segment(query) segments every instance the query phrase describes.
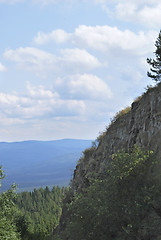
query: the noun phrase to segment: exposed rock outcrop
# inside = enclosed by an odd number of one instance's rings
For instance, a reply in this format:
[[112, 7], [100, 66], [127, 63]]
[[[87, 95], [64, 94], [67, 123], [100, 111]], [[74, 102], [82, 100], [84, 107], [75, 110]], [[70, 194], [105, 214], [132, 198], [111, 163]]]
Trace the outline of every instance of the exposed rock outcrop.
[[81, 189], [89, 185], [90, 177], [97, 177], [103, 174], [105, 169], [108, 165], [112, 154], [121, 149], [127, 150], [131, 148], [136, 144], [148, 150], [154, 150], [158, 157], [161, 158], [161, 84], [157, 84], [159, 85], [153, 88], [149, 88], [139, 99], [133, 102], [131, 106], [131, 110], [127, 113], [123, 115], [118, 117], [107, 129], [104, 135], [101, 139], [97, 147], [89, 149], [88, 154], [86, 153], [79, 161], [75, 170], [74, 175], [71, 186], [74, 191], [81, 191]]
[[[70, 203], [72, 200], [75, 192], [82, 192], [83, 189], [88, 187], [93, 179], [99, 178], [103, 178], [104, 174], [111, 160], [111, 155], [122, 149], [128, 152], [136, 144], [146, 150], [152, 150], [155, 152], [156, 156], [159, 161], [159, 165], [153, 173], [157, 182], [161, 185], [161, 83], [156, 87], [148, 89], [143, 95], [133, 102], [129, 111], [122, 111], [117, 115], [104, 133], [98, 137], [98, 143], [96, 143], [90, 148], [85, 150], [82, 158], [78, 161], [71, 184], [70, 190], [64, 201], [64, 207], [58, 230], [62, 235], [66, 225], [66, 219], [68, 219], [68, 212], [66, 209], [66, 203]], [[137, 231], [137, 238], [131, 239], [146, 240], [161, 240], [161, 199], [158, 198], [152, 205], [140, 221], [140, 227]], [[62, 238], [66, 240], [66, 237]]]

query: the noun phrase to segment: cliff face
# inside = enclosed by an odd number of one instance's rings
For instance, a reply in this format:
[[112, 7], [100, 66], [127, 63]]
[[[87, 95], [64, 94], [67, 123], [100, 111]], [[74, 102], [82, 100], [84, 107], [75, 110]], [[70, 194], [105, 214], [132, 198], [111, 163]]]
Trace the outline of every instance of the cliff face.
[[[161, 83], [156, 87], [148, 89], [149, 90], [132, 103], [130, 111], [123, 111], [117, 115], [104, 133], [98, 137], [98, 145], [97, 143], [90, 148], [85, 150], [83, 156], [79, 161], [74, 172], [74, 174], [70, 190], [64, 201], [64, 205], [59, 227], [58, 230], [62, 236], [62, 239], [67, 240], [66, 235], [63, 235], [63, 232], [66, 227], [66, 222], [70, 222], [70, 213], [67, 209], [66, 204], [71, 202], [73, 199], [74, 192], [82, 192], [83, 189], [88, 187], [93, 179], [102, 178], [111, 161], [111, 155], [120, 150], [129, 151], [135, 144], [138, 145], [145, 150], [153, 150], [156, 155], [156, 157], [159, 161], [159, 165], [153, 171], [149, 171], [146, 179], [150, 179], [153, 175], [155, 179], [155, 186], [157, 181], [159, 187], [161, 184]], [[157, 201], [153, 201], [152, 205], [146, 213], [145, 215], [140, 218], [139, 227], [137, 231], [137, 240], [161, 240], [161, 200], [160, 195], [158, 196]], [[83, 192], [87, 194], [88, 190]], [[136, 239], [135, 237], [131, 239]]]
[[114, 123], [112, 123], [103, 136], [100, 141], [98, 147], [89, 149], [80, 160], [76, 168], [72, 182], [72, 187], [73, 191], [81, 191], [82, 188], [88, 186], [91, 177], [97, 177], [103, 173], [109, 162], [112, 154], [121, 149], [127, 150], [133, 147], [135, 143], [140, 146], [150, 150], [154, 150], [159, 158], [161, 155], [161, 83], [157, 87], [151, 88], [138, 100], [132, 103], [130, 111], [116, 119]]

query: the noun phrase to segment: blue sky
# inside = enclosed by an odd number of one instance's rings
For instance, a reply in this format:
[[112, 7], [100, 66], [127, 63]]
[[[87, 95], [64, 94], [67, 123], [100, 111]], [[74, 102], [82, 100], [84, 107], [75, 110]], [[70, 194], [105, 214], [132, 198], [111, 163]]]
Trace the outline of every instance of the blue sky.
[[155, 49], [154, 44], [160, 30], [161, 14], [161, 4], [159, 0], [125, 0], [0, 0], [0, 116], [0, 141], [18, 141], [34, 139], [39, 140], [48, 140], [66, 138], [75, 138], [94, 139], [103, 131], [117, 111], [130, 105], [135, 98], [143, 93], [147, 85], [154, 83], [147, 77], [146, 73], [149, 68], [146, 62], [146, 57], [155, 57], [153, 53]]

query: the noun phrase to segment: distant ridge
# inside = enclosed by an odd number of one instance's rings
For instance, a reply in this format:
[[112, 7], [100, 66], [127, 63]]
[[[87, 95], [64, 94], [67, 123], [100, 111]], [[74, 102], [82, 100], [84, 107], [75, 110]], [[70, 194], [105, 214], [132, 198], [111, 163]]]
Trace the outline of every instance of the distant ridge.
[[15, 142], [0, 142], [0, 165], [2, 165], [5, 172], [6, 177], [2, 183], [2, 189], [3, 191], [9, 188], [14, 181], [20, 190], [30, 190], [33, 188], [43, 187], [47, 185], [60, 185], [60, 186], [69, 184], [72, 174], [77, 162], [81, 155], [82, 151], [86, 148], [90, 147], [92, 140], [72, 139], [62, 139], [58, 140], [43, 141], [34, 140]]

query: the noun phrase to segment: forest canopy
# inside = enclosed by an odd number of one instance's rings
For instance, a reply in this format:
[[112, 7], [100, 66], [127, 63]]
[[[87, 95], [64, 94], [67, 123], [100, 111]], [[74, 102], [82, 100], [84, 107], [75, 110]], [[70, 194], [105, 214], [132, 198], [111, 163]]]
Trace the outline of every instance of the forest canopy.
[[[13, 185], [9, 190], [0, 194], [0, 239], [3, 240], [47, 240], [51, 240], [53, 236], [53, 232], [54, 228], [58, 225], [62, 209], [62, 199], [65, 192], [67, 188], [53, 187], [50, 191], [48, 187], [44, 189], [41, 188], [36, 190], [35, 188], [33, 192], [24, 192], [16, 194], [15, 190], [17, 186]], [[0, 167], [0, 182], [4, 175], [2, 169]]]

